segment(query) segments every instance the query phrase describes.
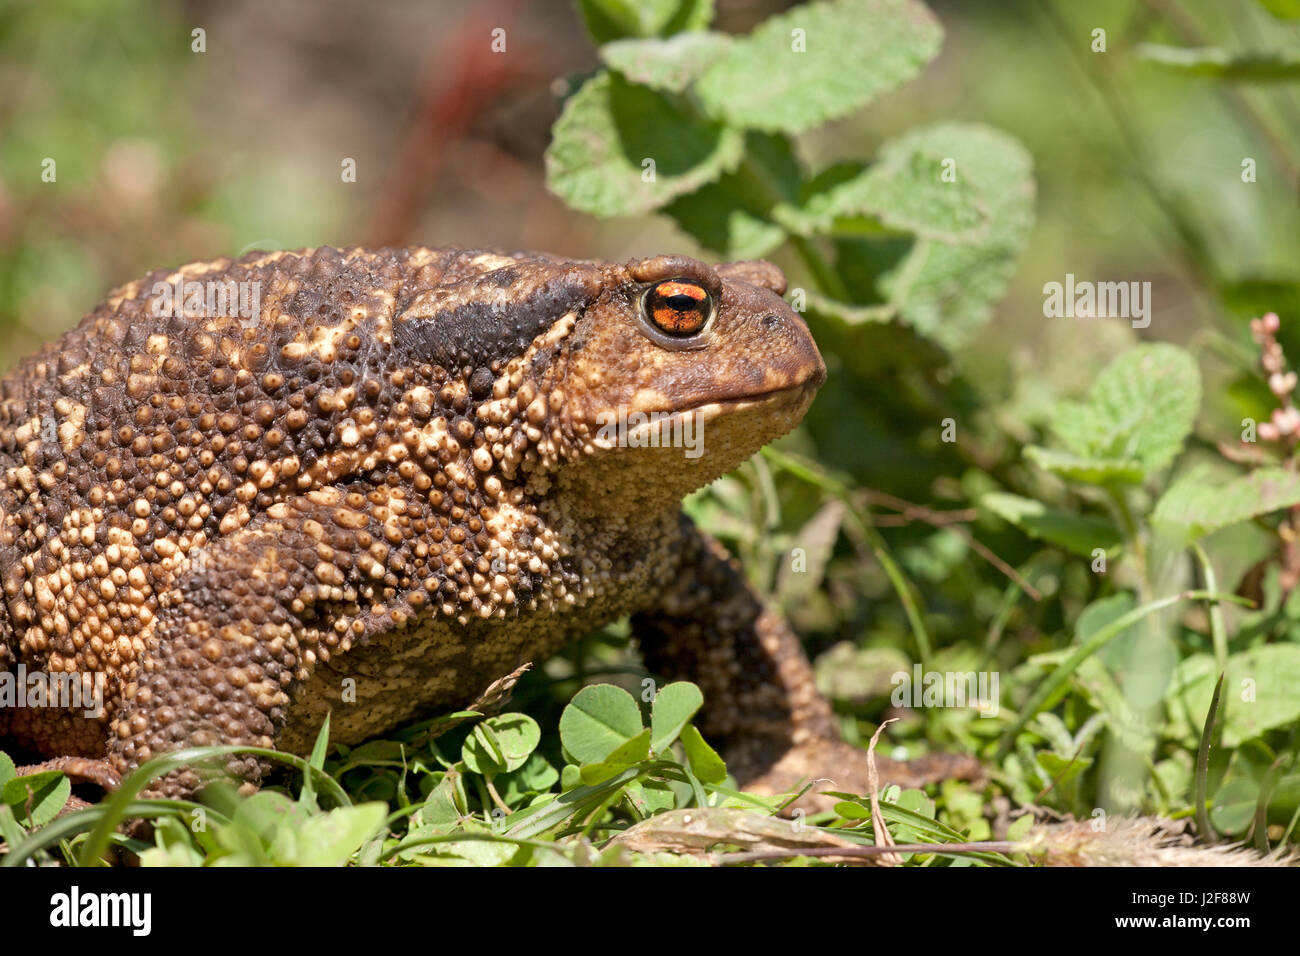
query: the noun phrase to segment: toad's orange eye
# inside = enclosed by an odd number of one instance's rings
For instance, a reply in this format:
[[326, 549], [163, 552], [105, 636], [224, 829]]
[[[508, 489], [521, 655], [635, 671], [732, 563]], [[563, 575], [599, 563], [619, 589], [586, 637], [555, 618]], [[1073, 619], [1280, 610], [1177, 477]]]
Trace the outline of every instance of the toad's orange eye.
[[646, 317], [655, 328], [673, 337], [686, 337], [698, 334], [706, 326], [712, 311], [712, 301], [709, 291], [693, 279], [676, 278], [660, 281], [646, 291], [643, 301], [643, 307]]

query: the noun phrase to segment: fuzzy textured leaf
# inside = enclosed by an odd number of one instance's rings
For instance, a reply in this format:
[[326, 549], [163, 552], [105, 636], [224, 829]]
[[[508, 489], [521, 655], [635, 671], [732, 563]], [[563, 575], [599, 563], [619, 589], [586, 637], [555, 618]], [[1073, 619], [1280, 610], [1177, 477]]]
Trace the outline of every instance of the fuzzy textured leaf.
[[618, 40], [601, 46], [599, 53], [604, 63], [633, 82], [672, 92], [682, 92], [706, 70], [727, 48], [731, 41], [728, 35], [707, 31], [678, 34], [666, 39], [655, 38]]
[[1176, 346], [1160, 343], [1137, 346], [1120, 355], [1100, 373], [1085, 402], [1060, 402], [1054, 410], [1051, 422], [1056, 433], [1073, 454], [1086, 458], [1123, 459], [1137, 461], [1147, 474], [1167, 466], [1180, 451], [1191, 430], [1200, 404], [1200, 376], [1193, 358]]
[[804, 231], [830, 233], [847, 217], [862, 215], [873, 217], [887, 228], [951, 243], [972, 243], [988, 237], [990, 201], [983, 196], [968, 177], [944, 181], [944, 160], [952, 158], [928, 142], [908, 138], [887, 143], [881, 148], [879, 161], [850, 178], [833, 180], [807, 198], [799, 218]]
[[[854, 112], [883, 92], [907, 81], [938, 52], [943, 33], [936, 17], [918, 0], [838, 0], [798, 6], [761, 24], [749, 36], [737, 39], [728, 52], [704, 74], [697, 86], [699, 96], [712, 115], [739, 126], [770, 131], [799, 132]], [[796, 49], [801, 35], [805, 48]]]
[[[899, 264], [881, 277], [880, 292], [899, 308], [901, 318], [921, 333], [950, 349], [960, 346], [991, 317], [993, 305], [1003, 294], [1032, 225], [1035, 188], [1031, 156], [1019, 142], [998, 131], [978, 124], [946, 123], [909, 133], [888, 148], [901, 155], [953, 158], [958, 182], [968, 184], [972, 193], [981, 197], [988, 220], [986, 229], [970, 234], [971, 242], [949, 242], [920, 238]], [[925, 214], [910, 200], [896, 199], [895, 220], [919, 226]], [[936, 217], [930, 226], [942, 224]]]
[[[553, 139], [545, 154], [548, 187], [576, 209], [601, 216], [630, 215], [649, 212], [712, 181], [740, 162], [743, 143], [742, 132], [699, 116], [682, 98], [628, 82], [617, 74], [601, 72], [586, 82], [567, 102], [553, 129]], [[643, 177], [645, 160], [654, 162], [654, 177], [648, 183]]]
[[1280, 467], [1264, 467], [1224, 484], [1209, 481], [1203, 472], [1196, 470], [1175, 482], [1157, 503], [1152, 520], [1157, 524], [1176, 531], [1188, 540], [1193, 540], [1222, 528], [1285, 508], [1300, 504], [1300, 475]]

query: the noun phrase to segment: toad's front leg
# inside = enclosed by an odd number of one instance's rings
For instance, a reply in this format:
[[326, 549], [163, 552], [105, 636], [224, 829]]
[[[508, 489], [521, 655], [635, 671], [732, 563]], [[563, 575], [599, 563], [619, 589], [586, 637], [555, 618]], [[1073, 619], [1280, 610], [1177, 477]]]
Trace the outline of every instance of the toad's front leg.
[[[667, 679], [689, 679], [700, 685], [706, 699], [699, 723], [704, 736], [722, 745], [729, 769], [746, 789], [762, 793], [781, 793], [817, 778], [815, 792], [828, 789], [864, 793], [868, 787], [866, 751], [842, 741], [829, 703], [816, 689], [812, 668], [795, 634], [773, 609], [766, 607], [722, 546], [682, 516], [682, 547], [657, 607], [634, 616], [632, 625], [649, 669]], [[981, 769], [974, 757], [937, 755], [908, 763], [876, 757], [880, 782], [914, 786], [943, 779], [976, 777]], [[809, 809], [828, 806], [828, 801], [812, 795], [801, 803]]]
[[[244, 528], [192, 554], [156, 618], [149, 653], [123, 695], [122, 707], [113, 717], [108, 745], [109, 764], [122, 776], [152, 757], [186, 747], [228, 745], [274, 749], [296, 689], [308, 678], [316, 662], [340, 652], [374, 626], [373, 593], [386, 585], [386, 573], [400, 567], [400, 555], [390, 554], [386, 566], [374, 557], [375, 542], [382, 542], [383, 528], [366, 508], [368, 500], [354, 485], [347, 489], [325, 487], [277, 504]], [[146, 792], [149, 796], [189, 797], [202, 780], [194, 768], [183, 768], [155, 781]], [[237, 755], [227, 760], [226, 768], [251, 785], [257, 783], [269, 765], [257, 755]]]

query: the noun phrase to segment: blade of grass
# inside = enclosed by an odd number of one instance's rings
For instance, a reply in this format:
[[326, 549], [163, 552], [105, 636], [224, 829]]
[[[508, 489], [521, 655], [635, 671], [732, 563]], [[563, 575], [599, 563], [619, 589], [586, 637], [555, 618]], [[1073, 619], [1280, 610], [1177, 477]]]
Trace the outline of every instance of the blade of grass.
[[[331, 713], [328, 711], [314, 744], [312, 752], [308, 762], [310, 768], [322, 773], [328, 745]], [[315, 809], [317, 805], [311, 772], [304, 772], [300, 800], [306, 806]]]
[[1220, 701], [1222, 687], [1225, 675], [1220, 673], [1212, 698], [1200, 740], [1196, 761], [1195, 786], [1196, 819], [1199, 833], [1204, 840], [1217, 840], [1217, 834], [1210, 821], [1207, 808], [1208, 774], [1208, 765], [1210, 746]]
[[1278, 780], [1285, 755], [1279, 755], [1270, 766], [1261, 785], [1254, 820], [1254, 840], [1256, 848], [1261, 854], [1268, 854], [1271, 849], [1269, 845], [1267, 833], [1267, 810]]
[[[1226, 671], [1228, 652], [1228, 641], [1222, 607], [1218, 602], [1209, 602], [1210, 626], [1216, 661], [1216, 668], [1221, 673]], [[1198, 541], [1191, 546], [1201, 566], [1205, 589], [1212, 593], [1218, 591], [1216, 574], [1208, 556]]]

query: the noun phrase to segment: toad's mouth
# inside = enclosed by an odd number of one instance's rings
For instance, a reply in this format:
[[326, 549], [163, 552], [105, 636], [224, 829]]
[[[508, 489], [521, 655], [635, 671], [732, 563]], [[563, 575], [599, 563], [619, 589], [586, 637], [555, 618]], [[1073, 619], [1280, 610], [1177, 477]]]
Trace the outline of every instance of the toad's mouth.
[[681, 444], [684, 436], [689, 443], [693, 435], [701, 435], [705, 425], [718, 419], [754, 415], [771, 416], [771, 440], [793, 429], [801, 420], [821, 382], [814, 379], [799, 384], [752, 394], [703, 400], [686, 406], [671, 409], [630, 411], [621, 416], [615, 429], [606, 422], [595, 443], [599, 447], [623, 446], [636, 448], [671, 447]]
[[680, 414], [697, 413], [702, 415], [706, 421], [726, 413], [743, 410], [753, 406], [796, 404], [802, 404], [810, 401], [822, 383], [814, 378], [798, 384], [756, 393], [717, 399], [708, 399], [683, 407], [664, 411], [658, 414]]

